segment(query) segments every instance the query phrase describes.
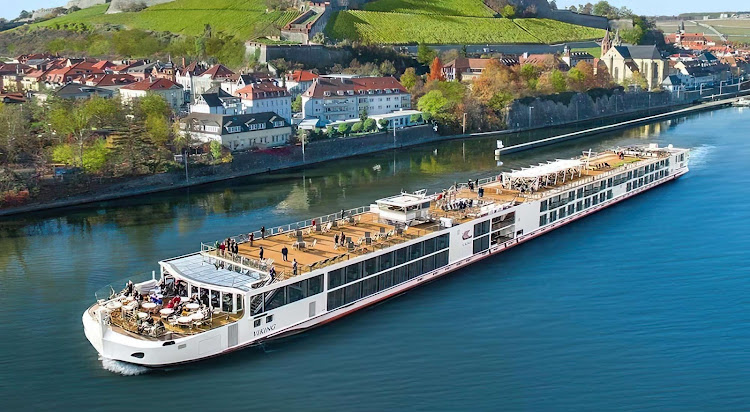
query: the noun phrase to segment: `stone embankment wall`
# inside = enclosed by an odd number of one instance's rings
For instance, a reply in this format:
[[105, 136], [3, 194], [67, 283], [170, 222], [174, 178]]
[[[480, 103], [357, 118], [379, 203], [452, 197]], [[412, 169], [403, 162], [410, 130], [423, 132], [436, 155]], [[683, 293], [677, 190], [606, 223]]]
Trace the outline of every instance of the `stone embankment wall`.
[[329, 67], [337, 63], [343, 64], [351, 61], [353, 57], [350, 51], [342, 48], [322, 46], [323, 45], [267, 45], [258, 43], [248, 42], [246, 45], [246, 51], [249, 56], [257, 54], [259, 63], [267, 63], [276, 59], [282, 58], [288, 61], [297, 62], [301, 63], [309, 67]]
[[604, 93], [598, 96], [594, 96], [585, 93], [567, 94], [521, 99], [514, 102], [509, 109], [506, 121], [509, 128], [514, 129], [549, 126], [580, 121], [602, 117], [659, 108], [689, 104], [698, 97], [696, 91], [694, 96], [690, 93], [663, 92], [657, 93], [636, 92], [628, 93], [617, 90], [611, 93]]

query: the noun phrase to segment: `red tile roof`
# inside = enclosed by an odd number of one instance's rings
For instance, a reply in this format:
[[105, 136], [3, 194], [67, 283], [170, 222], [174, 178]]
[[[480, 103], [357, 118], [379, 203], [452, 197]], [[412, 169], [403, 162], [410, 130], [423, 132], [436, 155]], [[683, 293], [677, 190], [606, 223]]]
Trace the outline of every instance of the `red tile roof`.
[[257, 83], [253, 83], [245, 87], [238, 90], [235, 95], [247, 100], [259, 100], [263, 99], [281, 97], [290, 95], [286, 88], [281, 87], [270, 81], [262, 81]]
[[318, 78], [319, 76], [312, 72], [304, 70], [294, 70], [293, 72], [287, 75], [287, 80], [291, 81], [300, 82], [308, 82]]
[[101, 76], [95, 76], [86, 80], [86, 84], [88, 85], [100, 87], [126, 85], [134, 83], [138, 81], [135, 77], [129, 74], [106, 74]]
[[462, 70], [473, 69], [477, 70], [486, 68], [487, 64], [494, 59], [470, 58], [458, 58], [444, 65], [444, 67], [455, 67], [458, 71]]
[[231, 78], [235, 73], [225, 66], [220, 64], [217, 64], [207, 70], [200, 75], [202, 76], [206, 76], [212, 79]]
[[[356, 94], [364, 94], [372, 90], [374, 94], [383, 93], [387, 89], [392, 91], [396, 90], [400, 93], [408, 93], [406, 89], [393, 77], [367, 77], [363, 78], [340, 79], [338, 78], [320, 78], [314, 81], [313, 84], [303, 95], [308, 97], [321, 98], [326, 97], [326, 91], [331, 97], [335, 96], [348, 95], [348, 91], [352, 91]], [[342, 92], [342, 94], [337, 93]]]
[[165, 90], [183, 87], [174, 82], [168, 79], [162, 78], [158, 79], [147, 79], [134, 83], [127, 85], [122, 87], [122, 89], [133, 90], [150, 91], [161, 90]]

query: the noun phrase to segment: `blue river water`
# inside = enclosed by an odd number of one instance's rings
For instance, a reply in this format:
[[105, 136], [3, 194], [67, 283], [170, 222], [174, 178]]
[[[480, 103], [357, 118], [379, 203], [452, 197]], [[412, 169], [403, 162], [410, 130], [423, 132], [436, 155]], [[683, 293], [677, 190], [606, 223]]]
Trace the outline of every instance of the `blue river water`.
[[[236, 180], [210, 186], [34, 214], [0, 220], [0, 403], [3, 410], [89, 409], [104, 410], [375, 410], [739, 410], [750, 404], [750, 274], [746, 262], [750, 248], [750, 161], [750, 111], [734, 107], [506, 156], [499, 168], [493, 156], [494, 138], [457, 141], [370, 155], [285, 173]], [[99, 287], [131, 274], [155, 270], [157, 260], [195, 251], [200, 243], [261, 227], [277, 225], [363, 204], [401, 190], [434, 189], [506, 169], [619, 145], [649, 142], [693, 148], [689, 175], [372, 308], [301, 335], [207, 361], [164, 370], [152, 370], [99, 358], [82, 333], [81, 317]]]

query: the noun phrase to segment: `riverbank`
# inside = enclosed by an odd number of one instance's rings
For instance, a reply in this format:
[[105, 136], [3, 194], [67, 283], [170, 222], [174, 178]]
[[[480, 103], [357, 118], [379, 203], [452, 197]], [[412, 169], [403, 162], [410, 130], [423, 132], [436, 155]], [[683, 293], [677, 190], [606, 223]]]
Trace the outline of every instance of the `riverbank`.
[[[544, 126], [511, 130], [444, 136], [439, 135], [429, 126], [419, 126], [398, 131], [395, 136], [389, 133], [382, 133], [351, 139], [344, 146], [339, 139], [316, 142], [306, 146], [304, 154], [300, 146], [237, 154], [232, 163], [190, 170], [192, 174], [186, 179], [182, 173], [152, 175], [113, 185], [99, 193], [79, 195], [51, 202], [24, 205], [0, 210], [0, 216], [6, 216], [72, 206], [186, 188], [241, 177], [296, 168], [355, 156], [449, 140], [493, 136], [502, 137], [506, 146], [506, 150], [524, 150], [575, 138], [616, 130], [705, 110], [710, 110], [730, 104], [735, 98], [728, 99], [699, 104], [675, 110], [671, 107], [652, 108], [648, 110], [589, 119], [570, 125], [555, 125], [556, 130], [563, 127], [584, 127], [584, 129], [564, 134], [542, 138], [527, 132], [550, 128]], [[614, 119], [621, 120], [614, 124], [590, 127], [598, 122]], [[661, 113], [651, 115], [655, 110]]]

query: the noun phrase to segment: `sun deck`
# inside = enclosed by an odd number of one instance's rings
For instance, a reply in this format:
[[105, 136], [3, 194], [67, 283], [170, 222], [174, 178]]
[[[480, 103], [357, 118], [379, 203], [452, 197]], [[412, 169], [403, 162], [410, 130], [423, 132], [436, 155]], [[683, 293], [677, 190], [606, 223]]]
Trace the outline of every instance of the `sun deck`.
[[[576, 159], [554, 161], [529, 168], [508, 172], [469, 184], [463, 183], [434, 196], [403, 194], [379, 200], [380, 210], [365, 207], [338, 214], [330, 215], [270, 230], [264, 238], [256, 231], [253, 242], [243, 235], [233, 238], [238, 244], [237, 254], [222, 250], [212, 245], [203, 245], [201, 255], [204, 262], [209, 261], [224, 271], [245, 273], [260, 280], [253, 287], [261, 286], [270, 280], [267, 274], [272, 267], [276, 271], [275, 280], [282, 280], [363, 255], [440, 230], [440, 218], [449, 218], [456, 224], [472, 220], [489, 208], [506, 208], [525, 202], [537, 200], [552, 193], [595, 180], [603, 175], [621, 173], [640, 161], [660, 156], [651, 152], [625, 149], [594, 154], [589, 153]], [[402, 207], [407, 215], [422, 207], [425, 213], [419, 213], [424, 218], [405, 225], [389, 220], [390, 207]], [[283, 257], [282, 251], [285, 247], [288, 251], [287, 260]], [[297, 262], [296, 273], [292, 265], [295, 258]], [[347, 239], [342, 246], [341, 235]]]

